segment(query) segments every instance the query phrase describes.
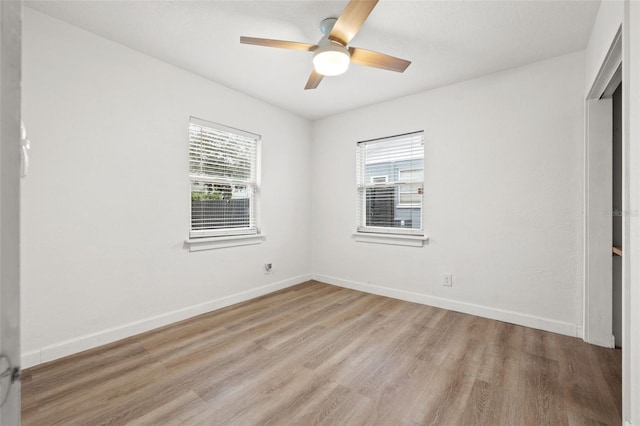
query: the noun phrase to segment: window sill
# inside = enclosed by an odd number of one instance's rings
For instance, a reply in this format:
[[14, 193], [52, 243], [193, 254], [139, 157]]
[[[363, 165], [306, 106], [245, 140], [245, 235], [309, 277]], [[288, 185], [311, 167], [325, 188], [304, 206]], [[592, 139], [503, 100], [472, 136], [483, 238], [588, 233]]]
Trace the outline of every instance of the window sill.
[[428, 239], [428, 236], [412, 235], [391, 234], [375, 233], [367, 233], [357, 232], [353, 234], [354, 239], [358, 242], [406, 246], [417, 247], [422, 247]]
[[265, 234], [250, 234], [246, 235], [241, 235], [217, 237], [210, 237], [189, 239], [185, 240], [185, 248], [188, 248], [190, 252], [217, 249], [247, 245], [260, 244], [265, 238]]

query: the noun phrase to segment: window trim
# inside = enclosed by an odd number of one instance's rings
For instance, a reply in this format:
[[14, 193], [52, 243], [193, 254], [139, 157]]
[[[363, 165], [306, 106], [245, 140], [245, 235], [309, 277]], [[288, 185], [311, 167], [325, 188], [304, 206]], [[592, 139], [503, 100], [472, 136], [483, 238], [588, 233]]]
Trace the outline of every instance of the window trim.
[[[356, 142], [356, 159], [357, 163], [356, 178], [356, 188], [357, 218], [356, 231], [353, 235], [357, 241], [401, 245], [422, 246], [424, 241], [428, 240], [425, 234], [424, 217], [424, 154], [423, 157], [423, 180], [422, 178], [423, 197], [420, 204], [402, 205], [393, 203], [395, 208], [420, 208], [420, 228], [400, 228], [386, 227], [366, 226], [361, 224], [366, 224], [366, 219], [359, 215], [366, 215], [366, 211], [361, 204], [363, 195], [362, 191], [366, 192], [367, 188], [394, 187], [399, 191], [400, 185], [404, 183], [400, 181], [389, 183], [387, 177], [387, 182], [381, 183], [366, 182], [364, 178], [364, 169], [357, 173], [362, 166], [360, 163], [360, 150], [359, 145], [371, 142], [399, 140], [414, 135], [421, 135], [422, 139], [423, 151], [425, 147], [424, 140], [424, 130], [421, 130], [387, 137], [384, 137], [360, 141]], [[399, 243], [400, 239], [410, 241], [410, 244]], [[406, 168], [402, 170], [420, 170], [418, 169]], [[415, 241], [421, 241], [417, 244]], [[373, 177], [369, 180], [373, 181]]]
[[354, 240], [358, 242], [393, 245], [416, 247], [422, 247], [428, 242], [429, 237], [425, 235], [407, 235], [383, 233], [355, 232], [353, 235]]
[[[254, 226], [238, 228], [225, 228], [218, 230], [192, 230], [192, 203], [189, 201], [188, 237], [185, 241], [185, 246], [193, 251], [260, 243], [264, 239], [260, 227], [260, 210], [259, 193], [261, 173], [261, 145], [262, 139], [261, 135], [199, 118], [190, 116], [188, 126], [195, 125], [238, 135], [239, 136], [255, 140], [255, 161], [252, 179], [246, 181], [221, 177], [193, 176], [189, 167], [188, 179], [191, 197], [191, 186], [193, 181], [204, 181], [214, 183], [233, 184], [245, 186], [253, 192], [250, 203], [250, 221]], [[188, 155], [191, 148], [191, 141], [188, 137], [187, 151]], [[256, 242], [247, 242], [253, 239]], [[218, 240], [217, 244], [211, 243]]]
[[185, 240], [185, 247], [191, 252], [215, 249], [240, 246], [258, 244], [262, 243], [267, 236], [264, 234], [247, 234], [243, 235], [223, 236], [193, 238]]

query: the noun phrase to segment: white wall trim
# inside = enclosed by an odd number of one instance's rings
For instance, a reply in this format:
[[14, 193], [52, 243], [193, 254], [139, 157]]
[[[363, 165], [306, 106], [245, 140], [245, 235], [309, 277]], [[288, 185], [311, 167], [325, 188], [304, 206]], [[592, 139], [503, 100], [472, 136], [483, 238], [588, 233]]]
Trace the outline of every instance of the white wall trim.
[[[640, 266], [638, 248], [640, 240], [640, 221], [637, 216], [627, 215], [623, 222], [623, 327], [622, 350], [622, 413], [626, 425], [640, 425], [640, 366], [638, 362], [640, 355]], [[640, 77], [640, 1], [624, 1], [623, 30], [623, 190], [623, 210], [637, 212], [640, 208], [640, 150]]]
[[599, 71], [595, 78], [591, 88], [587, 96], [587, 99], [599, 99], [605, 91], [614, 77], [622, 62], [622, 27], [620, 26], [602, 63]]
[[612, 217], [610, 213], [612, 200], [612, 144], [613, 134], [612, 103], [611, 99], [594, 99], [586, 101], [585, 106], [584, 193], [584, 255], [583, 312], [584, 340], [589, 343], [605, 347], [611, 347], [612, 319], [612, 256], [611, 252], [612, 238]]
[[496, 320], [574, 337], [581, 337], [582, 327], [572, 323], [564, 322], [536, 316], [480, 305], [457, 301], [413, 292], [337, 278], [321, 274], [313, 273], [311, 279], [337, 286], [393, 298], [422, 304]]
[[408, 235], [384, 233], [371, 233], [357, 232], [352, 235], [355, 241], [369, 243], [394, 245], [418, 247], [422, 247], [428, 240], [428, 236], [418, 235]]
[[186, 239], [184, 245], [191, 252], [216, 249], [223, 248], [240, 246], [258, 244], [262, 243], [266, 237], [265, 234], [248, 234], [244, 235], [228, 236]]
[[273, 283], [206, 302], [112, 328], [54, 344], [40, 349], [22, 354], [21, 359], [23, 369], [103, 345], [192, 317], [245, 301], [310, 280], [312, 274], [304, 274]]
[[621, 79], [622, 47], [622, 27], [619, 26], [605, 57], [587, 95], [585, 104], [584, 197], [585, 208], [584, 237], [584, 263], [583, 308], [584, 340], [589, 343], [605, 347], [615, 347], [611, 342], [612, 318], [612, 265], [610, 249], [612, 238], [610, 220], [603, 212], [609, 210], [611, 203], [611, 172], [612, 168], [611, 151], [612, 108], [610, 99], [603, 99], [611, 94]]

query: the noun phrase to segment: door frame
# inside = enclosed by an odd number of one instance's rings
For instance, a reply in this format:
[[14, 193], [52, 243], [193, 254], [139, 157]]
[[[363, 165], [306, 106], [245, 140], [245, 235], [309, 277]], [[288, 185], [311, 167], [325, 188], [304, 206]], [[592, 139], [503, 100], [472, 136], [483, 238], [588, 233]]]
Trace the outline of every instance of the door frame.
[[623, 304], [622, 388], [622, 413], [625, 426], [640, 426], [640, 367], [637, 361], [640, 354], [640, 263], [638, 256], [637, 247], [640, 241], [640, 148], [640, 96], [640, 2], [625, 0], [624, 5], [623, 30], [623, 139], [623, 205], [631, 213], [623, 218], [623, 258], [623, 286], [622, 290]]
[[[22, 1], [0, 1], [0, 350], [8, 359], [2, 368], [9, 367], [13, 373], [13, 366], [19, 369], [20, 361], [20, 251], [20, 158], [21, 128], [20, 124], [21, 106], [21, 37]], [[11, 375], [3, 378], [3, 386], [9, 386], [6, 399], [0, 408], [0, 425], [20, 425], [21, 415], [21, 384], [18, 376]]]
[[[603, 61], [594, 82], [585, 99], [584, 192], [584, 276], [583, 339], [588, 343], [611, 348], [616, 346], [612, 331], [612, 235], [611, 222], [612, 190], [612, 109], [611, 96], [622, 79], [622, 27], [620, 26]], [[623, 288], [629, 275], [624, 273], [627, 255], [624, 249], [628, 240], [628, 215], [624, 213], [628, 208], [628, 157], [625, 153], [626, 142], [623, 135], [623, 180], [622, 184], [623, 212], [623, 256], [622, 260], [623, 278]]]

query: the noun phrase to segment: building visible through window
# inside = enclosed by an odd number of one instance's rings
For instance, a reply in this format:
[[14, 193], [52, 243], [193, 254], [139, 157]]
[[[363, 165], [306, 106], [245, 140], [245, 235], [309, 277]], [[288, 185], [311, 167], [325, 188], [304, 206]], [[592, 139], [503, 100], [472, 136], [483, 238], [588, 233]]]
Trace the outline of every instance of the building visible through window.
[[357, 150], [358, 227], [358, 232], [419, 234], [423, 233], [422, 221], [424, 176], [424, 151], [423, 132], [408, 134], [358, 143]]
[[191, 217], [190, 238], [231, 235], [252, 234], [257, 233], [256, 219], [257, 161], [257, 150], [260, 137], [251, 133], [198, 119], [191, 118], [189, 128], [189, 173], [191, 192]]

